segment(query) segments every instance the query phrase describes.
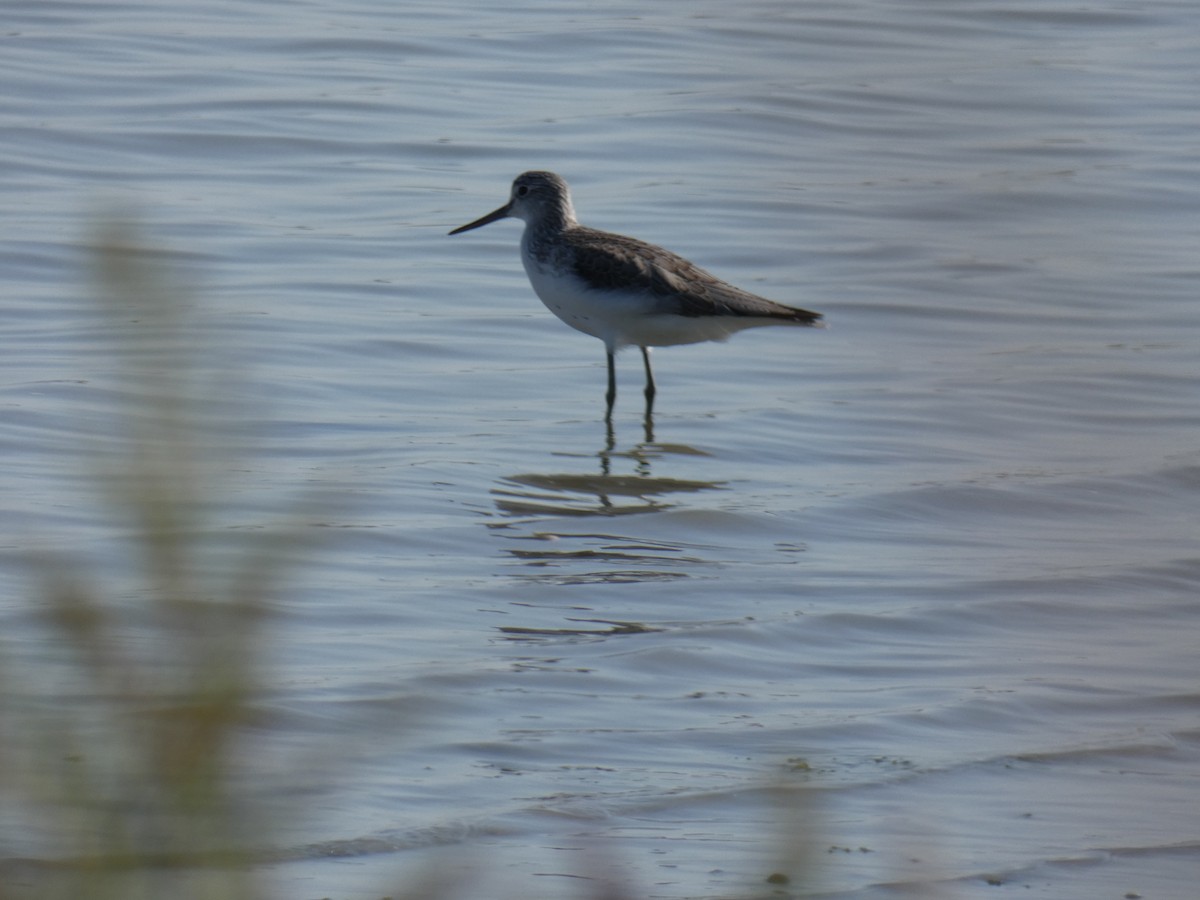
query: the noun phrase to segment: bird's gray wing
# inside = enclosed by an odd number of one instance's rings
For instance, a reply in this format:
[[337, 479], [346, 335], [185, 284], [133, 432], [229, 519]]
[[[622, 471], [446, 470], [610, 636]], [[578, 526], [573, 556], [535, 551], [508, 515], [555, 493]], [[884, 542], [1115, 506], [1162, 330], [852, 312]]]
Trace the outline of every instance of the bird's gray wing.
[[640, 290], [657, 300], [655, 312], [691, 317], [708, 316], [729, 316], [771, 318], [812, 325], [821, 319], [821, 314], [783, 305], [742, 290], [721, 280], [678, 255], [631, 237], [579, 227], [570, 232], [570, 241], [576, 250], [573, 263], [576, 273], [588, 284], [599, 289]]

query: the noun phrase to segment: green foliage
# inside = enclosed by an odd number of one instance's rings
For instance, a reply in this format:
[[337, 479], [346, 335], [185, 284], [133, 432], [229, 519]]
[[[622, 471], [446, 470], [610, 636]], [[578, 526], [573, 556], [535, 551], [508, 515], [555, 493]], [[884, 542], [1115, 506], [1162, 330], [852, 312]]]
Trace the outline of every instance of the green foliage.
[[5, 743], [0, 798], [23, 824], [35, 861], [8, 858], [0, 875], [0, 897], [242, 900], [261, 896], [250, 869], [270, 824], [247, 790], [245, 772], [259, 673], [262, 634], [285, 549], [297, 539], [294, 529], [264, 530], [258, 540], [240, 541], [237, 553], [221, 548], [220, 493], [233, 463], [221, 442], [239, 428], [233, 406], [213, 403], [214, 367], [204, 364], [205, 342], [195, 331], [185, 293], [169, 281], [151, 253], [124, 228], [109, 228], [93, 246], [95, 283], [104, 305], [97, 333], [112, 339], [105, 358], [114, 361], [114, 417], [92, 445], [79, 446], [82, 481], [96, 486], [105, 515], [127, 532], [128, 573], [117, 580], [82, 554], [44, 554], [33, 565], [40, 590], [36, 611], [45, 633], [43, 658], [19, 676], [7, 665], [1, 713]]

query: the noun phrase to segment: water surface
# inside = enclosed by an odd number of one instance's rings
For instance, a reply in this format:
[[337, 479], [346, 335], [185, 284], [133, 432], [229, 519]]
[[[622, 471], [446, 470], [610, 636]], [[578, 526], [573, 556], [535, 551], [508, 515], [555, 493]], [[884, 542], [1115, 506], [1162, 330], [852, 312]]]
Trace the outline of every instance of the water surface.
[[[258, 421], [225, 437], [241, 458], [216, 542], [270, 526], [309, 488], [337, 500], [303, 519], [321, 551], [305, 554], [273, 621], [264, 754], [321, 747], [329, 765], [277, 772], [271, 790], [319, 798], [272, 842], [281, 858], [266, 874], [281, 897], [373, 898], [398, 889], [434, 853], [444, 871], [474, 870], [490, 896], [569, 897], [598, 871], [620, 868], [634, 897], [758, 896], [769, 873], [792, 867], [794, 893], [846, 897], [1191, 897], [1197, 858], [1197, 488], [1197, 214], [1195, 13], [1191, 4], [696, 4], [388, 4], [354, 0], [334, 6], [248, 3], [10, 3], [3, 39], [5, 331], [0, 339], [6, 632], [32, 636], [19, 560], [48, 547], [77, 553], [122, 585], [127, 529], [90, 498], [80, 455], [120, 451], [111, 416], [131, 395], [110, 348], [114, 324], [91, 305], [86, 249], [94, 216], [132, 210], [192, 296], [209, 366], [238, 373], [238, 412]], [[650, 434], [642, 420], [639, 359], [625, 356], [612, 433], [603, 424], [603, 347], [564, 327], [533, 298], [517, 258], [518, 222], [450, 238], [445, 232], [501, 204], [514, 174], [551, 168], [570, 180], [582, 221], [664, 244], [747, 289], [826, 313], [829, 330], [756, 329], [725, 344], [664, 349], [655, 356], [660, 398]], [[55, 652], [34, 639], [20, 652], [27, 667]]]

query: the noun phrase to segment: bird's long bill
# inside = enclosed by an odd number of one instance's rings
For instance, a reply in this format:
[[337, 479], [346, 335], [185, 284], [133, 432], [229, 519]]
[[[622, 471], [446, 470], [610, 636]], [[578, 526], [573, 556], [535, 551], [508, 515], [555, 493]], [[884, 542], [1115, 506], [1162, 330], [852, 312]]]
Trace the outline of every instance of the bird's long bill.
[[448, 235], [453, 235], [474, 229], [488, 224], [508, 216], [511, 208], [511, 202], [479, 219], [457, 228], [449, 232]]

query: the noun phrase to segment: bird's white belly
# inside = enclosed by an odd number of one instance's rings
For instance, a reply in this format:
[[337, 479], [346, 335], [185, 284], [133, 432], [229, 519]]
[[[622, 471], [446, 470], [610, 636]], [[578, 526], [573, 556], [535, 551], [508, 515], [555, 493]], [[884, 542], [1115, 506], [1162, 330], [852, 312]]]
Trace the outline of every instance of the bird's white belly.
[[622, 294], [589, 289], [586, 283], [573, 273], [559, 271], [526, 258], [525, 267], [532, 287], [545, 306], [565, 323], [578, 330], [602, 340], [613, 350], [632, 341], [621, 337], [628, 330], [621, 325], [636, 313], [637, 304], [631, 296], [622, 301]]
[[627, 346], [667, 346], [725, 339], [738, 330], [759, 323], [752, 319], [723, 316], [703, 316], [691, 317], [655, 312], [656, 300], [645, 292], [591, 288], [574, 273], [556, 270], [526, 256], [523, 261], [533, 290], [550, 311], [571, 327], [604, 341], [610, 353]]

